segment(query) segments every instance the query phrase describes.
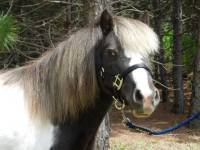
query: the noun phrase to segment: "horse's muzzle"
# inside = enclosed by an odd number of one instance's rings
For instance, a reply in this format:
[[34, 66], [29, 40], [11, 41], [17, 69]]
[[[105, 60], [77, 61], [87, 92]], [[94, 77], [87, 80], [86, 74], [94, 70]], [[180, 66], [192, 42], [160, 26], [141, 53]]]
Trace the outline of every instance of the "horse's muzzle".
[[138, 107], [133, 110], [133, 115], [138, 118], [145, 117], [147, 117], [151, 115], [152, 114], [159, 103], [160, 101], [160, 97], [159, 92], [155, 87], [154, 92], [151, 92], [153, 93], [147, 96], [142, 95], [139, 90], [135, 90], [134, 94], [134, 98], [133, 98]]

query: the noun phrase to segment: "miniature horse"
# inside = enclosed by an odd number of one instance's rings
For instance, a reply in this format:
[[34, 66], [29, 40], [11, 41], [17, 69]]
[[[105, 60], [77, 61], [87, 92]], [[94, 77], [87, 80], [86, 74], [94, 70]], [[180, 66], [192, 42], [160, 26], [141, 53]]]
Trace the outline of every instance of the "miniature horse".
[[148, 65], [148, 58], [150, 54], [157, 51], [159, 43], [157, 36], [150, 27], [139, 21], [122, 17], [112, 16], [106, 9], [94, 24], [87, 28], [82, 29], [78, 31], [56, 47], [37, 60], [25, 66], [7, 71], [2, 71], [0, 75], [0, 150], [92, 150], [96, 133], [101, 122], [114, 100], [130, 106], [133, 111], [135, 116], [148, 116], [154, 111], [160, 100], [158, 91], [155, 87], [152, 81], [152, 77]]

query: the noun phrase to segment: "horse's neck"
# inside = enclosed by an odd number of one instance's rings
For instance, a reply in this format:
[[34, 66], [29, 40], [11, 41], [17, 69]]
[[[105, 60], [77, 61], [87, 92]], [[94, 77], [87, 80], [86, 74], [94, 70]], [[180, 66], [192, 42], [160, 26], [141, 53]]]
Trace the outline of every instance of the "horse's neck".
[[69, 121], [69, 120], [62, 124], [59, 124], [57, 130], [56, 128], [56, 133], [55, 138], [56, 136], [56, 143], [55, 141], [53, 148], [52, 146], [52, 150], [60, 150], [64, 149], [77, 150], [81, 149], [82, 150], [89, 150], [93, 149], [93, 146], [97, 130], [106, 113], [111, 105], [112, 101], [109, 97], [105, 96], [101, 96], [101, 98], [97, 99], [96, 102], [95, 107], [91, 108], [88, 109], [87, 112], [83, 112], [80, 116], [78, 120], [74, 121]]

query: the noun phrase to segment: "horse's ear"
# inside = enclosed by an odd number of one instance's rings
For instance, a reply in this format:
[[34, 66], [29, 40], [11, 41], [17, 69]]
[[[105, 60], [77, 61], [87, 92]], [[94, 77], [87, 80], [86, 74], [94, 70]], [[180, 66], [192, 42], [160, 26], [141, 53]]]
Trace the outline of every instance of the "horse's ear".
[[104, 36], [106, 36], [113, 28], [113, 20], [112, 16], [108, 11], [106, 8], [102, 13], [100, 17], [100, 22], [99, 23], [102, 30]]

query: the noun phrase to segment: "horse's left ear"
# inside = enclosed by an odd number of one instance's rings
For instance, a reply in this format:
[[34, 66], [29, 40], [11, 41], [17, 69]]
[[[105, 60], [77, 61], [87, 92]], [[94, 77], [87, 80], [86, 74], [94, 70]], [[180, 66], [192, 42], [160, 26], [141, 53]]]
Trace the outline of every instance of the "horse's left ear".
[[113, 20], [112, 16], [108, 11], [106, 8], [102, 13], [100, 17], [100, 22], [99, 23], [102, 30], [104, 36], [106, 36], [113, 28]]

